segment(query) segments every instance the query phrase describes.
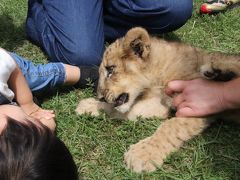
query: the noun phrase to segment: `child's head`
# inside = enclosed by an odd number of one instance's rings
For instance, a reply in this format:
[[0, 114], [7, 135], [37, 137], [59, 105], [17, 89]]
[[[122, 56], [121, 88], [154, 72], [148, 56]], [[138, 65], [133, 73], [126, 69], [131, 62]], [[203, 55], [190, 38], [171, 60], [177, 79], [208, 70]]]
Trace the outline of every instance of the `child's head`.
[[7, 124], [5, 128], [0, 135], [0, 180], [73, 180], [78, 179], [77, 170], [76, 166], [68, 149], [60, 139], [56, 137], [54, 133], [46, 127], [40, 124], [36, 124], [29, 121], [21, 122], [12, 119], [8, 119]]

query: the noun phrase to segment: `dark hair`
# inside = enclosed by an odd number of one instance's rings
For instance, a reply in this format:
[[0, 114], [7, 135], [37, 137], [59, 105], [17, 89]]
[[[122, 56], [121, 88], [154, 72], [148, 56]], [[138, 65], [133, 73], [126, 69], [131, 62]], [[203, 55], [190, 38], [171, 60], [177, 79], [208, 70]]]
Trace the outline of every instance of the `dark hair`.
[[62, 141], [49, 129], [45, 126], [41, 124], [37, 125], [29, 121], [23, 122], [19, 122], [12, 119], [8, 119], [6, 127], [2, 132], [0, 136], [0, 180], [77, 180], [78, 178], [77, 168], [69, 151]]

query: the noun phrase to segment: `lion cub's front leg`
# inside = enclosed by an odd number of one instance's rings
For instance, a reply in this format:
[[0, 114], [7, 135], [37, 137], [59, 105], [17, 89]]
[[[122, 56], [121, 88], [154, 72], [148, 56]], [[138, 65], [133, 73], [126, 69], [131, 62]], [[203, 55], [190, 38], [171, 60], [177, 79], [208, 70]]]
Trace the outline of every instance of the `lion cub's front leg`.
[[142, 140], [135, 144], [130, 146], [130, 149], [125, 153], [124, 158], [126, 164], [128, 168], [136, 172], [150, 172], [155, 170], [157, 166], [162, 166], [163, 162], [167, 155], [176, 150], [186, 141], [199, 134], [208, 126], [209, 122], [206, 118], [173, 118], [165, 121], [157, 130], [153, 135], [147, 138]]
[[102, 110], [107, 113], [110, 117], [115, 118], [124, 119], [128, 119], [133, 121], [137, 120], [138, 117], [147, 118], [158, 117], [164, 119], [168, 117], [169, 112], [169, 108], [161, 103], [161, 97], [162, 99], [161, 91], [158, 89], [152, 89], [147, 93], [145, 93], [143, 97], [142, 97], [136, 101], [128, 112], [124, 113], [124, 114], [116, 110], [113, 105], [105, 102], [102, 102], [94, 98], [89, 98], [81, 100], [80, 101], [76, 110], [77, 113], [80, 114], [88, 113], [94, 116], [98, 116], [100, 111], [101, 110]]
[[88, 113], [94, 116], [98, 116], [100, 114], [100, 110], [103, 110], [109, 113], [112, 111], [112, 106], [110, 104], [103, 102], [100, 101], [94, 98], [88, 98], [86, 99], [80, 100], [80, 101], [75, 111], [76, 111], [78, 115], [79, 114], [82, 115], [80, 114]]
[[100, 115], [100, 111], [103, 111], [107, 113], [110, 117], [114, 118], [125, 119], [127, 118], [126, 114], [123, 114], [115, 110], [111, 104], [104, 102], [97, 100], [99, 99], [93, 98], [86, 98], [88, 99], [84, 99], [80, 100], [80, 101], [75, 111], [76, 111], [76, 113], [80, 115], [83, 114], [87, 113], [92, 115], [93, 116], [98, 116]]

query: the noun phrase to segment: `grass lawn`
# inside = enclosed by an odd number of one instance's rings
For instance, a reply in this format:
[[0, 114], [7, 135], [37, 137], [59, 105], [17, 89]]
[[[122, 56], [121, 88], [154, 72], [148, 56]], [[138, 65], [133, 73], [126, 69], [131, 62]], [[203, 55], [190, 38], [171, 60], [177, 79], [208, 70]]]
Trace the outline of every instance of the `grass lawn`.
[[[162, 167], [153, 173], [147, 174], [137, 174], [125, 169], [123, 161], [123, 154], [128, 148], [130, 144], [135, 143], [139, 140], [152, 134], [161, 123], [161, 119], [154, 119], [146, 120], [142, 119], [135, 123], [127, 121], [113, 120], [109, 118], [104, 114], [96, 118], [89, 116], [77, 116], [74, 112], [80, 98], [93, 96], [90, 89], [82, 90], [78, 89], [66, 92], [60, 91], [44, 100], [43, 107], [55, 110], [57, 115], [58, 130], [58, 135], [66, 144], [69, 148], [84, 179], [186, 179], [240, 179], [240, 126], [220, 122], [211, 127], [201, 135], [187, 143], [177, 152], [174, 153], [167, 159]], [[209, 16], [202, 17], [198, 15], [199, 4], [203, 1], [195, 0], [193, 16], [182, 28], [166, 36], [212, 51], [219, 51], [227, 53], [240, 53], [240, 8], [213, 17]], [[24, 26], [27, 9], [27, 0], [0, 0], [0, 46], [10, 51], [13, 51], [29, 59], [42, 63], [47, 62], [47, 58], [41, 50], [41, 49], [27, 41], [24, 30]]]

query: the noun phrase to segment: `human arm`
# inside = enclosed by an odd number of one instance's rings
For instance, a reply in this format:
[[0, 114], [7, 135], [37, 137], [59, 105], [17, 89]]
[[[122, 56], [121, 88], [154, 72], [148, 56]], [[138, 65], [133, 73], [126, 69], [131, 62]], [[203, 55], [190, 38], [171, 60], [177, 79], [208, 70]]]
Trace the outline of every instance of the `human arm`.
[[11, 88], [15, 95], [15, 98], [17, 102], [22, 109], [27, 115], [31, 116], [36, 119], [40, 119], [43, 118], [47, 119], [51, 119], [55, 117], [55, 115], [52, 110], [45, 110], [41, 108], [36, 104], [34, 103], [33, 98], [32, 92], [31, 92], [25, 79], [21, 71], [17, 65], [16, 66], [16, 67], [13, 72], [12, 72], [8, 81], [9, 87]]
[[189, 81], [173, 81], [169, 82], [166, 88], [165, 92], [171, 97], [175, 92], [179, 94], [173, 98], [173, 106], [177, 108], [176, 116], [181, 117], [200, 117], [209, 115], [217, 113], [229, 109], [235, 109], [240, 108], [240, 78], [239, 78], [226, 82], [219, 82], [200, 79], [197, 79]]
[[[31, 92], [23, 75], [14, 60], [6, 50], [0, 48], [0, 65], [1, 69], [0, 74], [0, 99], [1, 103], [7, 105], [1, 105], [1, 113], [9, 117], [13, 117], [15, 119], [19, 119], [21, 117], [27, 117], [27, 116], [31, 119], [40, 120], [44, 124], [50, 128], [55, 129], [54, 122], [55, 113], [51, 110], [45, 110], [41, 108], [33, 102], [33, 97]], [[13, 106], [8, 104], [13, 100], [14, 96], [22, 111], [20, 114], [20, 110], [15, 110], [18, 109]]]

